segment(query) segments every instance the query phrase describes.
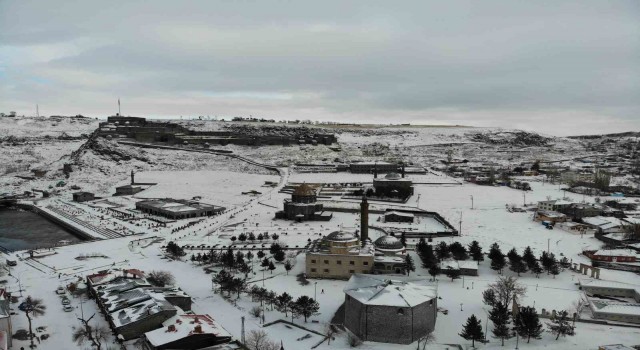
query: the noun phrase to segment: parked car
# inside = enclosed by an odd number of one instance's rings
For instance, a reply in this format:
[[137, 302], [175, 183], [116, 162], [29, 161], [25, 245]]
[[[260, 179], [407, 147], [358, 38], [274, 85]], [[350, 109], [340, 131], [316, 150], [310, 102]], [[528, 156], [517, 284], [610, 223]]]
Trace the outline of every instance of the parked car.
[[56, 289], [56, 294], [61, 294], [59, 295], [65, 294], [65, 290], [64, 287], [60, 286]]
[[66, 312], [70, 312], [74, 310], [74, 308], [70, 305], [65, 305], [64, 304], [63, 309]]
[[67, 298], [62, 298], [61, 302], [62, 302], [63, 305], [68, 305], [70, 304], [70, 300]]

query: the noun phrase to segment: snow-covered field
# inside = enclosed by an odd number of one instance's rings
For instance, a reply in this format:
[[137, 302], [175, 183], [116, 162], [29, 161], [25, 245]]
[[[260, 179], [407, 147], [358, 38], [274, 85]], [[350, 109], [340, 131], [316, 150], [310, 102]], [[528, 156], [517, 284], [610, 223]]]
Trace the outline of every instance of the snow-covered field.
[[[194, 298], [193, 309], [196, 313], [209, 313], [236, 338], [240, 339], [242, 315], [247, 319], [247, 332], [263, 328], [260, 320], [250, 315], [250, 309], [259, 304], [246, 295], [228, 298], [212, 291], [211, 274], [189, 257], [198, 250], [189, 250], [181, 262], [167, 259], [161, 247], [169, 241], [191, 246], [233, 247], [237, 250], [262, 249], [266, 252], [273, 239], [245, 243], [230, 239], [244, 233], [278, 234], [277, 241], [291, 249], [288, 254], [296, 254], [294, 268], [287, 274], [282, 264], [276, 264], [276, 271], [262, 271], [254, 259], [254, 273], [249, 275], [249, 282], [280, 293], [285, 291], [295, 298], [302, 295], [317, 297], [321, 312], [306, 323], [299, 318], [293, 322], [323, 334], [344, 298], [343, 289], [347, 281], [329, 280], [311, 280], [309, 285], [301, 286], [295, 276], [304, 270], [304, 247], [309, 241], [339, 229], [359, 229], [359, 214], [336, 212], [330, 222], [294, 223], [273, 218], [289, 195], [277, 192], [280, 188], [262, 187], [266, 180], [283, 184], [290, 182], [372, 182], [372, 175], [343, 173], [325, 174], [292, 173], [284, 166], [280, 176], [241, 161], [204, 153], [149, 149], [106, 143], [105, 147], [129, 156], [116, 159], [108, 152], [87, 151], [59, 194], [37, 204], [60, 206], [93, 224], [137, 234], [121, 238], [89, 242], [56, 248], [54, 254], [28, 260], [26, 253], [14, 253], [22, 257], [4, 284], [14, 294], [42, 298], [48, 309], [44, 316], [34, 319], [34, 328], [44, 326], [49, 337], [39, 348], [58, 349], [80, 348], [71, 341], [72, 328], [79, 326], [77, 315], [96, 313], [94, 301], [71, 297], [74, 312], [63, 312], [59, 297], [53, 292], [57, 287], [107, 268], [137, 268], [144, 271], [167, 270], [175, 276], [177, 285]], [[432, 172], [427, 175], [408, 175], [416, 182], [414, 195], [407, 202], [393, 207], [418, 208], [438, 212], [456, 228], [461, 227], [461, 237], [434, 239], [435, 243], [459, 241], [465, 245], [476, 239], [486, 252], [495, 241], [505, 253], [514, 247], [520, 251], [529, 245], [537, 256], [546, 249], [576, 262], [588, 262], [580, 253], [583, 249], [600, 247], [603, 243], [587, 235], [582, 236], [557, 229], [549, 231], [532, 219], [532, 212], [512, 213], [506, 210], [507, 205], [530, 206], [538, 201], [563, 197], [560, 187], [527, 177], [534, 190], [526, 193], [506, 187], [478, 186]], [[495, 154], [496, 147], [484, 148], [468, 138], [467, 133], [494, 133], [500, 129], [446, 128], [385, 128], [359, 133], [352, 130], [338, 133], [341, 149], [338, 153], [325, 146], [253, 147], [225, 146], [235, 152], [260, 162], [273, 163], [295, 161], [331, 162], [336, 157], [357, 160], [406, 157], [426, 167], [447, 156], [434, 144], [455, 143], [460, 157], [470, 154], [498, 161], [508, 161], [509, 154]], [[499, 276], [486, 261], [480, 264], [479, 276], [452, 281], [445, 276], [438, 277], [438, 306], [449, 312], [438, 314], [434, 342], [428, 349], [445, 349], [447, 344], [460, 344], [467, 349], [471, 343], [458, 336], [464, 322], [473, 313], [485, 323], [487, 311], [480, 293]], [[203, 202], [228, 207], [227, 211], [219, 216], [184, 220], [160, 227], [148, 220], [128, 222], [114, 216], [105, 208], [117, 205], [122, 210], [132, 209], [139, 198], [170, 197], [188, 199], [201, 195]], [[576, 284], [581, 275], [567, 269], [555, 277], [525, 273], [518, 279], [527, 287], [527, 293], [521, 304], [548, 310], [572, 309], [581, 295]], [[577, 336], [555, 340], [548, 332], [539, 340], [518, 343], [522, 349], [597, 349], [597, 345], [617, 343], [632, 345], [640, 343], [640, 329], [608, 326], [577, 322]], [[264, 328], [271, 339], [283, 343], [285, 349], [308, 349], [320, 342], [320, 336], [297, 328], [278, 324]], [[0, 178], [1, 192], [49, 186], [58, 178], [53, 176], [33, 181], [19, 181], [6, 174]], [[136, 170], [136, 182], [158, 182], [134, 197], [110, 197], [115, 187], [129, 182], [129, 171]], [[70, 203], [72, 184], [109, 198], [98, 205]], [[626, 272], [602, 270], [600, 279], [640, 285], [640, 276]], [[347, 336], [340, 332], [329, 346], [325, 341], [316, 349], [350, 349]], [[34, 149], [49, 159], [71, 152], [78, 144], [69, 144], [59, 149]], [[400, 345], [365, 342], [360, 349], [415, 349], [416, 344]], [[13, 330], [25, 329], [28, 321], [13, 303]], [[267, 307], [265, 322], [291, 318]], [[358, 206], [357, 201], [332, 198], [326, 205]], [[411, 253], [418, 266], [412, 277], [429, 279], [415, 254]], [[370, 145], [373, 141], [388, 145], [384, 156], [371, 155], [377, 148]], [[479, 347], [485, 349], [503, 349], [498, 340], [489, 336], [490, 343]], [[573, 140], [561, 145], [561, 140], [553, 140], [560, 148], [569, 150], [577, 144]], [[539, 147], [521, 158], [538, 158]], [[80, 260], [75, 258], [98, 253], [105, 256]], [[97, 324], [106, 324], [104, 317], [98, 313], [94, 319]], [[379, 214], [370, 214], [370, 224], [378, 224]], [[375, 240], [382, 232], [370, 229], [370, 237]], [[15, 341], [13, 348], [27, 347], [27, 342]], [[505, 348], [515, 347], [515, 339], [506, 340]], [[384, 208], [388, 204], [371, 202], [372, 208]], [[569, 199], [583, 201], [583, 196], [568, 194]], [[260, 191], [259, 195], [241, 195], [250, 190]], [[190, 222], [198, 222], [187, 228], [179, 228]], [[19, 147], [10, 150], [19, 156]], [[504, 275], [513, 276], [513, 272], [505, 270]], [[549, 157], [568, 157], [559, 153]], [[298, 341], [308, 333], [310, 338]]]

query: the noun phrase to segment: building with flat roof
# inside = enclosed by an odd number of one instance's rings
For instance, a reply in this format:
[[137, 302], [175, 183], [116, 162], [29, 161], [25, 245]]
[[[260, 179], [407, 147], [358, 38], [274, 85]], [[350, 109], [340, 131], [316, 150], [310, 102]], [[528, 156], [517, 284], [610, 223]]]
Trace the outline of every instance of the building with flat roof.
[[394, 277], [388, 280], [388, 276], [354, 274], [344, 288], [345, 297], [344, 310], [344, 326], [352, 333], [364, 341], [404, 344], [409, 344], [434, 330], [437, 316], [437, 287], [432, 285], [425, 279], [412, 279], [401, 277]]
[[115, 196], [133, 195], [142, 191], [143, 191], [143, 187], [134, 185], [130, 184], [127, 184], [129, 185], [125, 185], [117, 187], [116, 186], [116, 191]]
[[90, 201], [95, 199], [95, 195], [93, 193], [87, 192], [76, 192], [72, 194], [73, 198], [73, 201], [77, 202], [81, 202]]
[[180, 315], [176, 315], [162, 323], [162, 327], [145, 333], [143, 337], [143, 341], [149, 350], [181, 349], [200, 349], [227, 343], [231, 341], [231, 335], [217, 322], [209, 315], [201, 315], [184, 314]]
[[137, 209], [145, 213], [166, 217], [174, 220], [199, 217], [217, 215], [224, 212], [225, 208], [221, 206], [217, 206], [203, 203], [191, 200], [183, 200], [166, 198], [164, 199], [144, 200], [136, 203], [136, 209]]

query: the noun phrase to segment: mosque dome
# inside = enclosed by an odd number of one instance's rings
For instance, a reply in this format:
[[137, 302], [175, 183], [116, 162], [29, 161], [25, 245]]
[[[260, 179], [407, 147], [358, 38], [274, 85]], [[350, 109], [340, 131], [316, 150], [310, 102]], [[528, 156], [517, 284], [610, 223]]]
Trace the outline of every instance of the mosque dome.
[[401, 179], [401, 175], [395, 172], [391, 172], [391, 173], [386, 174], [385, 179], [390, 180], [397, 180]]
[[315, 192], [314, 188], [309, 185], [303, 183], [303, 184], [299, 186], [294, 190], [293, 195], [298, 196], [315, 196], [316, 194], [316, 190]]
[[399, 250], [404, 248], [404, 247], [401, 241], [397, 238], [393, 236], [387, 235], [383, 236], [382, 236], [375, 240], [374, 244], [375, 248], [387, 250]]
[[341, 242], [346, 242], [350, 241], [357, 240], [359, 239], [357, 235], [353, 232], [345, 231], [334, 231], [329, 234], [324, 238], [326, 241]]

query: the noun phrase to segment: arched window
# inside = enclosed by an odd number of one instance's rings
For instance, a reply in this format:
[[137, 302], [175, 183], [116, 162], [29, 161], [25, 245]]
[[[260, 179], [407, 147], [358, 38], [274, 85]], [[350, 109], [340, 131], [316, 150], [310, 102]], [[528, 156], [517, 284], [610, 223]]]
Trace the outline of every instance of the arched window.
[[404, 315], [405, 311], [404, 313], [404, 309], [400, 308], [399, 308], [397, 312], [398, 315]]

